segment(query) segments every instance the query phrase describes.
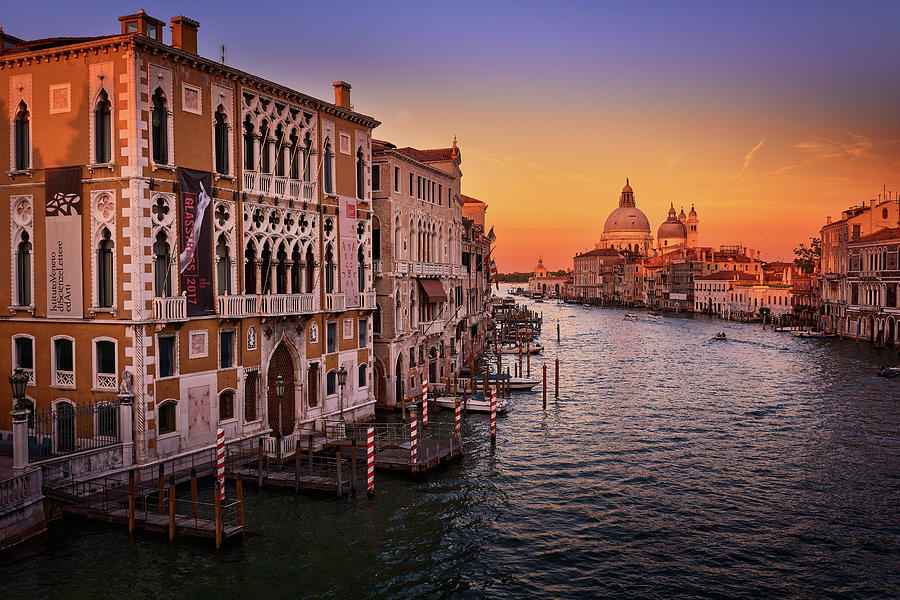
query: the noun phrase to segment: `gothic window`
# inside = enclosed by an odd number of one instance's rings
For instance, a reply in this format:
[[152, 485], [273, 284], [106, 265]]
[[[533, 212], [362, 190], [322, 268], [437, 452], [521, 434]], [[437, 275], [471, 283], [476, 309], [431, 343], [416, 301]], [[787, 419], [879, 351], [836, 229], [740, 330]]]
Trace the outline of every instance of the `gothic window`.
[[365, 162], [362, 148], [359, 148], [356, 155], [356, 195], [358, 199], [365, 199]]
[[245, 293], [250, 294], [257, 294], [256, 267], [256, 254], [253, 245], [249, 244], [245, 252], [245, 264], [244, 283]]
[[216, 247], [216, 259], [217, 293], [220, 295], [229, 295], [231, 291], [230, 260], [230, 250], [224, 235], [219, 237]]
[[307, 293], [312, 293], [314, 286], [314, 275], [315, 259], [311, 247], [308, 247], [306, 253], [305, 259], [306, 265], [305, 270], [306, 276], [304, 292]]
[[263, 121], [261, 124], [260, 129], [264, 138], [262, 144], [260, 166], [260, 171], [264, 173], [271, 173], [271, 152], [273, 144], [271, 139], [269, 136], [269, 125], [267, 121]]
[[249, 115], [245, 118], [244, 125], [243, 145], [244, 163], [244, 168], [251, 171], [256, 170], [255, 143], [255, 128]]
[[172, 288], [170, 275], [171, 271], [170, 267], [171, 263], [170, 247], [166, 240], [166, 236], [164, 232], [159, 232], [153, 245], [154, 265], [154, 293], [156, 297], [172, 297]]
[[308, 132], [304, 138], [303, 147], [303, 181], [311, 181], [311, 164], [312, 160], [311, 158], [312, 144], [310, 135]]
[[216, 172], [223, 175], [227, 175], [229, 171], [229, 158], [228, 129], [227, 116], [224, 107], [220, 104], [215, 113], [214, 137], [215, 153], [215, 166]]
[[94, 131], [95, 135], [95, 163], [107, 163], [111, 161], [111, 141], [112, 137], [111, 130], [111, 105], [106, 91], [102, 90], [99, 95], [94, 111], [95, 127]]
[[365, 289], [366, 272], [365, 271], [365, 259], [364, 255], [363, 246], [360, 246], [358, 250], [357, 263], [358, 261], [358, 291], [362, 293]]
[[272, 286], [271, 275], [271, 266], [272, 252], [268, 242], [266, 242], [261, 253], [261, 271], [262, 284], [260, 293], [271, 293]]
[[325, 275], [325, 293], [333, 293], [335, 289], [335, 267], [334, 256], [330, 243], [326, 250], [324, 263]]
[[276, 280], [275, 285], [276, 289], [276, 293], [281, 294], [287, 293], [287, 267], [286, 263], [287, 259], [287, 255], [283, 243], [279, 248], [276, 257]]
[[282, 177], [286, 175], [285, 162], [285, 150], [284, 141], [285, 134], [280, 124], [275, 133], [275, 175]]
[[324, 185], [324, 191], [329, 194], [333, 193], [333, 171], [334, 167], [333, 163], [334, 157], [330, 140], [326, 140], [324, 150], [324, 163], [323, 167]]
[[30, 306], [32, 302], [31, 284], [32, 278], [32, 247], [28, 232], [23, 232], [17, 250], [16, 264], [17, 304], [20, 306]]
[[157, 88], [152, 98], [151, 132], [152, 142], [152, 157], [154, 162], [158, 164], [168, 164], [168, 117], [167, 102], [164, 94], [161, 88]]
[[298, 157], [297, 155], [299, 139], [296, 130], [292, 130], [289, 140], [289, 151], [290, 159], [289, 178], [294, 180], [299, 179], [300, 167], [299, 161], [303, 159], [303, 157]]
[[30, 168], [30, 115], [27, 105], [24, 100], [19, 103], [17, 112], [15, 118], [14, 136], [15, 136], [14, 144], [15, 158], [14, 165], [16, 170], [25, 170]]
[[104, 228], [97, 250], [97, 288], [98, 306], [102, 308], [111, 308], [113, 304], [114, 277], [113, 258], [114, 245], [109, 230]]
[[292, 263], [290, 272], [291, 288], [292, 293], [301, 293], [301, 267], [302, 257], [299, 250], [295, 247], [292, 252], [291, 257], [291, 261]]

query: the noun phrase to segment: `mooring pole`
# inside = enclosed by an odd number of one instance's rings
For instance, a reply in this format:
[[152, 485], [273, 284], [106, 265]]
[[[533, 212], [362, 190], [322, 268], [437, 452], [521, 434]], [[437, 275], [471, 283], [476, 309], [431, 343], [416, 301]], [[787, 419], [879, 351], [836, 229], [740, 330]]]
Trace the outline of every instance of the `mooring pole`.
[[160, 463], [158, 467], [158, 512], [161, 514], [165, 514], [164, 500], [165, 496], [164, 492], [165, 488], [164, 471], [164, 464]]
[[239, 503], [238, 508], [238, 525], [243, 527], [244, 523], [244, 507], [243, 500], [242, 481], [239, 477], [236, 481], [236, 493], [237, 499]]
[[220, 493], [217, 488], [214, 492], [214, 508], [215, 530], [215, 539], [216, 549], [220, 549], [222, 545], [222, 514]]
[[135, 520], [135, 473], [133, 468], [129, 472], [129, 532], [130, 534], [134, 532]]
[[192, 515], [193, 518], [197, 519], [197, 507], [198, 495], [197, 482], [196, 471], [193, 467], [191, 470], [191, 483], [190, 481], [191, 489]]
[[352, 440], [351, 453], [351, 494], [356, 497], [357, 489], [357, 441], [355, 438]]
[[314, 475], [313, 474], [313, 435], [309, 433], [308, 438], [308, 471], [310, 476]]
[[545, 363], [543, 366], [543, 408], [546, 409], [547, 389], [547, 368]]
[[175, 478], [173, 473], [170, 480], [169, 491], [169, 540], [173, 542], [175, 535]]
[[560, 343], [560, 324], [558, 319], [556, 330], [557, 328], [557, 342]]
[[336, 453], [336, 465], [337, 487], [337, 494], [338, 498], [342, 498], [342, 490], [343, 486], [342, 477], [342, 471], [341, 467], [342, 455], [340, 446], [338, 446]]
[[374, 497], [374, 460], [375, 456], [374, 445], [374, 428], [370, 427], [367, 430], [367, 497]]
[[559, 397], [559, 370], [560, 362], [558, 358], [555, 361], [555, 398], [558, 399]]
[[258, 470], [257, 477], [258, 489], [261, 493], [263, 486], [263, 469], [264, 447], [264, 442], [262, 438], [259, 438], [258, 443]]

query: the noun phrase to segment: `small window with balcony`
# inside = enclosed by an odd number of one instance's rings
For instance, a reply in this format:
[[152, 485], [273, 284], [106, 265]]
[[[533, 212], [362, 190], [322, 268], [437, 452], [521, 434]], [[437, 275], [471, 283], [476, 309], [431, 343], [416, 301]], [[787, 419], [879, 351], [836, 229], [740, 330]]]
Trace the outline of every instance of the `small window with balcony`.
[[64, 387], [71, 388], [75, 387], [74, 350], [74, 341], [70, 338], [55, 338], [52, 343], [53, 363], [54, 370], [53, 377], [53, 385], [60, 387]]
[[117, 367], [116, 344], [113, 340], [95, 340], [94, 344], [95, 360], [95, 388], [101, 390], [116, 390], [118, 386], [117, 375]]
[[34, 370], [34, 341], [32, 337], [23, 335], [14, 337], [14, 359], [15, 357], [14, 367], [21, 367], [28, 375], [30, 385], [34, 385], [35, 381]]

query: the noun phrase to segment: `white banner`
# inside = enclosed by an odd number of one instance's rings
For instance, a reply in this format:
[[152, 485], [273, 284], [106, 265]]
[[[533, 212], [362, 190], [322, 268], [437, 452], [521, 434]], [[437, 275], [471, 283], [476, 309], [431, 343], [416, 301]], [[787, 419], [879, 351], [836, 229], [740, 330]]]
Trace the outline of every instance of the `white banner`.
[[339, 208], [340, 212], [339, 219], [340, 253], [340, 270], [341, 288], [345, 295], [346, 308], [355, 308], [359, 307], [358, 298], [359, 291], [358, 280], [358, 264], [357, 257], [358, 253], [356, 200], [341, 195]]

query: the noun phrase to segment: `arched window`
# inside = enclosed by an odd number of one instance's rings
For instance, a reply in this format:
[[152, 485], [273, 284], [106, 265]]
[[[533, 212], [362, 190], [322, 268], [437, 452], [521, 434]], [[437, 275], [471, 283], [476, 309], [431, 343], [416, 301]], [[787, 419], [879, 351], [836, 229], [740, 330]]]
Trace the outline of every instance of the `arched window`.
[[216, 259], [217, 293], [220, 295], [226, 295], [231, 294], [231, 274], [230, 251], [226, 240], [224, 236], [220, 236], [216, 246]]
[[54, 425], [55, 433], [56, 450], [60, 452], [69, 452], [75, 450], [76, 436], [76, 413], [73, 404], [67, 400], [60, 400], [54, 405], [55, 413]]
[[244, 121], [243, 147], [244, 161], [244, 169], [253, 171], [256, 170], [255, 141], [255, 128], [251, 120], [249, 114]]
[[291, 254], [291, 267], [290, 272], [291, 292], [295, 294], [301, 293], [301, 267], [302, 257], [298, 248], [295, 247]]
[[382, 312], [381, 305], [376, 303], [376, 305], [373, 317], [373, 333], [377, 335], [381, 333], [382, 321]]
[[28, 232], [23, 232], [21, 236], [21, 240], [17, 248], [16, 266], [17, 302], [19, 306], [30, 306], [32, 302], [32, 292], [31, 288], [32, 274], [32, 247]]
[[306, 264], [305, 269], [305, 280], [304, 293], [312, 293], [315, 285], [315, 259], [310, 245], [306, 250], [305, 261]]
[[220, 174], [227, 175], [229, 171], [229, 155], [227, 115], [223, 106], [218, 105], [215, 115], [214, 135], [215, 155], [215, 164], [216, 172]]
[[275, 152], [275, 175], [282, 177], [286, 175], [285, 152], [285, 134], [280, 124], [275, 133], [275, 140], [274, 144]]
[[365, 199], [365, 162], [362, 148], [359, 148], [356, 155], [356, 194], [358, 199]]
[[152, 98], [151, 132], [152, 140], [152, 157], [154, 162], [158, 164], [168, 164], [168, 111], [166, 106], [167, 102], [164, 94], [161, 88], [157, 88]]
[[15, 118], [14, 144], [15, 156], [14, 164], [16, 170], [25, 170], [30, 168], [30, 114], [26, 103], [22, 101], [18, 104], [18, 109]]
[[333, 293], [335, 286], [335, 278], [334, 267], [335, 269], [334, 256], [330, 243], [326, 250], [324, 263], [325, 275], [325, 293]]
[[109, 229], [104, 229], [101, 238], [97, 251], [97, 288], [98, 306], [102, 308], [109, 308], [113, 306], [114, 275], [113, 264], [113, 252], [114, 246]]
[[222, 421], [234, 418], [234, 390], [226, 390], [219, 394], [219, 420]]
[[279, 294], [287, 294], [287, 254], [283, 244], [279, 248], [276, 255], [276, 271], [275, 292]]
[[324, 163], [323, 167], [324, 187], [324, 191], [329, 194], [333, 193], [333, 153], [330, 140], [326, 139], [324, 147]]
[[271, 269], [272, 251], [268, 242], [266, 242], [261, 253], [261, 267], [260, 271], [262, 282], [261, 290], [260, 293], [264, 294], [271, 293], [273, 284], [271, 274]]
[[172, 289], [170, 273], [171, 256], [170, 255], [170, 247], [167, 242], [165, 232], [159, 232], [153, 245], [154, 265], [154, 292], [156, 297], [172, 297]]
[[310, 135], [307, 131], [303, 144], [303, 181], [311, 181], [312, 166], [311, 165], [312, 159], [311, 155], [312, 149], [312, 144]]
[[252, 244], [248, 244], [245, 254], [244, 290], [246, 294], [257, 294], [256, 268], [256, 254], [255, 249]]
[[367, 364], [361, 364], [358, 369], [358, 388], [365, 388], [367, 385]]
[[111, 105], [106, 91], [102, 90], [99, 94], [94, 113], [95, 123], [95, 163], [107, 163], [111, 161]]
[[288, 150], [290, 159], [289, 178], [294, 180], [299, 179], [300, 169], [300, 162], [304, 158], [297, 155], [298, 149], [299, 138], [296, 130], [292, 130], [289, 140], [289, 145]]
[[337, 393], [337, 382], [336, 371], [332, 370], [327, 373], [326, 378], [326, 394], [330, 396]]
[[177, 404], [175, 400], [166, 400], [158, 406], [157, 413], [157, 418], [158, 434], [161, 435], [174, 432], [176, 431]]
[[271, 173], [271, 158], [272, 140], [269, 136], [269, 125], [267, 121], [263, 121], [260, 126], [260, 129], [264, 138], [262, 141], [260, 167], [260, 172], [267, 173]]
[[357, 258], [358, 264], [358, 290], [361, 294], [366, 288], [366, 281], [365, 258], [363, 248], [361, 245], [358, 250], [358, 254]]
[[259, 379], [259, 373], [254, 371], [247, 374], [245, 382], [244, 405], [244, 419], [246, 423], [257, 420], [257, 394]]

